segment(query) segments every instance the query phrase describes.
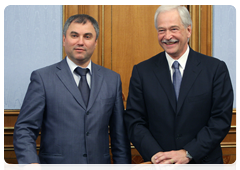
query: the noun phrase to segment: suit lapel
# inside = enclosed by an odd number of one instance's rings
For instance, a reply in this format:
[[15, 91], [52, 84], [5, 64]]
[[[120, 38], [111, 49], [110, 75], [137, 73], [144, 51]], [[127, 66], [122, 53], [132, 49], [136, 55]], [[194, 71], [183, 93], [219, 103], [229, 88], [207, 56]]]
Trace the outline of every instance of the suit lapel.
[[87, 109], [88, 110], [92, 107], [101, 88], [103, 80], [103, 75], [101, 73], [101, 67], [97, 65], [92, 62], [92, 72], [91, 83], [91, 87], [90, 96]]
[[197, 77], [201, 71], [202, 70], [200, 62], [196, 57], [196, 54], [198, 54], [191, 49], [190, 48], [190, 52], [187, 61], [182, 80], [178, 102], [177, 107], [177, 113], [179, 112], [187, 95], [189, 91], [193, 85]]
[[165, 52], [158, 54], [160, 55], [159, 60], [156, 64], [156, 66], [154, 70], [154, 72], [160, 84], [164, 90], [173, 109], [174, 110], [176, 110], [176, 99], [174, 89], [172, 84], [171, 77], [167, 60], [165, 54]]
[[80, 92], [77, 86], [72, 74], [65, 58], [65, 59], [60, 62], [57, 66], [58, 70], [56, 73], [60, 80], [68, 90], [73, 96], [78, 103], [85, 109], [86, 109], [86, 107], [83, 100]]

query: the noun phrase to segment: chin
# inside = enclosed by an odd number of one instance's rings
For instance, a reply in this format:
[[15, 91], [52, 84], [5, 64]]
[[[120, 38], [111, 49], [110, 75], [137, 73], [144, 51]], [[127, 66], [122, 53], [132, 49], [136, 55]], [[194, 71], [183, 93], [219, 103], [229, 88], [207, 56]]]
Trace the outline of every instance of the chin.
[[170, 55], [174, 55], [178, 52], [175, 50], [166, 50], [168, 49], [164, 50]]

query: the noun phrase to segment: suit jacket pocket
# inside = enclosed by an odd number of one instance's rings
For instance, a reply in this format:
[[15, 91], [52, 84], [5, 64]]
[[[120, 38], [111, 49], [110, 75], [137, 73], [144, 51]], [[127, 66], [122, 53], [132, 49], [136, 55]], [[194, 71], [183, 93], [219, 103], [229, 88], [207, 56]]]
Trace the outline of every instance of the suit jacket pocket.
[[191, 96], [188, 97], [188, 101], [191, 102], [198, 102], [204, 100], [208, 97], [209, 93], [207, 92], [199, 95]]
[[102, 104], [113, 104], [115, 99], [116, 98], [112, 97], [110, 98], [105, 98], [101, 99]]
[[60, 164], [64, 162], [62, 162], [63, 160], [63, 156], [58, 154], [48, 154], [42, 153], [38, 155], [40, 156], [39, 157], [41, 164]]

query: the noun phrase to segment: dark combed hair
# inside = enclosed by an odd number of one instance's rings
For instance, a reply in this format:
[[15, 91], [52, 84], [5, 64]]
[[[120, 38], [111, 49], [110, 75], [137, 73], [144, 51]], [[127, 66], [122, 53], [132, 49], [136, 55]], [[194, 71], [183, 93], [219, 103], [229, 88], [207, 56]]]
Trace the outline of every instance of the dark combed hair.
[[74, 15], [70, 17], [69, 17], [65, 23], [63, 30], [63, 34], [66, 38], [66, 34], [67, 30], [72, 22], [84, 24], [86, 24], [87, 21], [91, 22], [91, 23], [93, 26], [96, 32], [96, 40], [98, 39], [99, 33], [99, 29], [98, 22], [92, 17], [88, 15], [84, 14], [76, 14], [78, 15]]

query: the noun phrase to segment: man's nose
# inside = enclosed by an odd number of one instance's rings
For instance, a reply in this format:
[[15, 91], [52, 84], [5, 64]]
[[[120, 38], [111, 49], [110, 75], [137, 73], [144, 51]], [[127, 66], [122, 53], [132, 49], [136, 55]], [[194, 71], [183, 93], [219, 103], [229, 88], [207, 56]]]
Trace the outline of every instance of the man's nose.
[[79, 45], [83, 45], [84, 44], [84, 40], [82, 36], [80, 36], [78, 42]]
[[165, 39], [170, 40], [172, 38], [172, 34], [171, 31], [167, 30], [165, 33]]

